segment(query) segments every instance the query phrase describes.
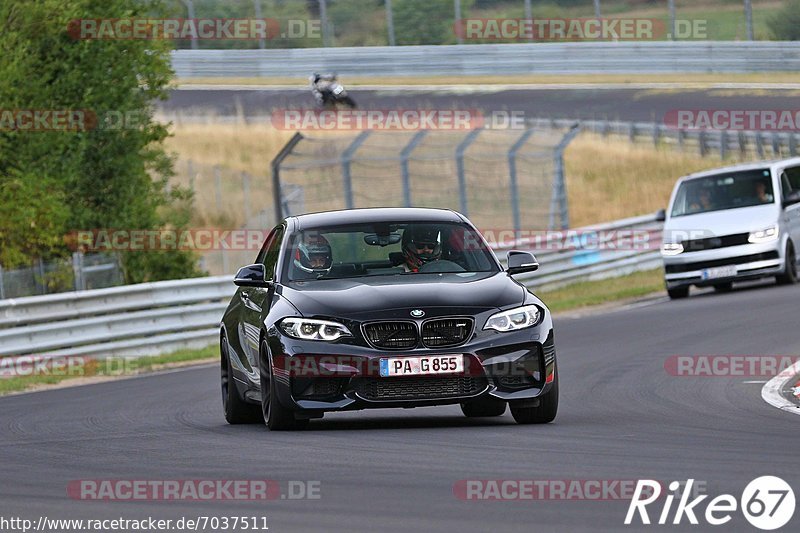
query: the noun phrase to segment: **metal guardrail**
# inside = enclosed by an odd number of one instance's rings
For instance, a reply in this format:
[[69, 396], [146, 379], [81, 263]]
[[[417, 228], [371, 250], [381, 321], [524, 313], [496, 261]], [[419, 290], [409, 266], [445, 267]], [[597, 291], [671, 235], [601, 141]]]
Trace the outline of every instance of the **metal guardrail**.
[[313, 71], [332, 71], [348, 76], [512, 75], [529, 74], [669, 73], [684, 72], [714, 73], [800, 71], [800, 42], [763, 41], [751, 42], [688, 41], [684, 42], [602, 42], [491, 44], [420, 46], [252, 50], [177, 50], [172, 52], [172, 65], [179, 79], [203, 77], [296, 77], [304, 79]]
[[[36, 297], [0, 300], [0, 356], [35, 354], [42, 357], [77, 356], [101, 357], [150, 355], [184, 348], [205, 347], [218, 341], [220, 317], [235, 289], [230, 276], [211, 277], [159, 282]], [[660, 266], [658, 247], [661, 226], [653, 214], [570, 231], [585, 236], [594, 230], [611, 236], [599, 239], [602, 245], [589, 249], [579, 246], [565, 250], [535, 250], [542, 268], [537, 272], [516, 277], [525, 284], [538, 289], [556, 287], [582, 280], [606, 278]], [[616, 250], [614, 230], [637, 230], [653, 236], [643, 249]], [[500, 260], [505, 263], [509, 249], [531, 249], [531, 242], [524, 239], [504, 246], [494, 246]]]

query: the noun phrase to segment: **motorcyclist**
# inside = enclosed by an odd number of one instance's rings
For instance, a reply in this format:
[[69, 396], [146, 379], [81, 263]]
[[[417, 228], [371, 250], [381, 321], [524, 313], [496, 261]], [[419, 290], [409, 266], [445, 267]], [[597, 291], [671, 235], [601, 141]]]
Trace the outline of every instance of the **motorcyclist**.
[[321, 235], [314, 233], [309, 234], [305, 234], [297, 245], [293, 262], [295, 269], [295, 275], [296, 279], [316, 279], [326, 274], [330, 271], [332, 264], [332, 252], [329, 242]]
[[315, 72], [309, 77], [310, 87], [316, 103], [320, 107], [324, 106], [325, 102], [325, 95], [331, 93], [332, 87], [337, 82], [337, 75], [334, 73], [322, 74]]
[[418, 272], [421, 267], [427, 263], [439, 260], [442, 254], [441, 239], [441, 233], [438, 227], [427, 225], [412, 225], [405, 229], [402, 238], [402, 252], [404, 259], [403, 267], [406, 272]]

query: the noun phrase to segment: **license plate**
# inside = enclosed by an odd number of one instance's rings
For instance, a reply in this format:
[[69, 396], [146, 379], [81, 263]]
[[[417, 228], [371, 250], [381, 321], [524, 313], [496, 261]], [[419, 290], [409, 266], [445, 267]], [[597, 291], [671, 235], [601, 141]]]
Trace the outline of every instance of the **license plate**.
[[380, 358], [380, 376], [385, 377], [447, 374], [463, 372], [464, 368], [464, 359], [462, 355], [443, 355], [439, 356], [421, 356]]
[[737, 275], [737, 269], [736, 265], [731, 265], [729, 266], [725, 266], [706, 269], [702, 270], [701, 274], [702, 280], [709, 280], [713, 279], [729, 277], [733, 277]]

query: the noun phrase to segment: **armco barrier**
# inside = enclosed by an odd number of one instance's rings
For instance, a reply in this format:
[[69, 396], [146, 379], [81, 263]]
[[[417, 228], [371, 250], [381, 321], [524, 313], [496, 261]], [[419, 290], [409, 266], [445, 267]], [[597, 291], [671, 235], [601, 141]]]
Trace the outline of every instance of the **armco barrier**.
[[345, 76], [375, 77], [377, 82], [388, 76], [443, 76], [549, 74], [607, 74], [680, 73], [787, 72], [800, 70], [800, 42], [763, 41], [747, 42], [695, 41], [665, 42], [607, 42], [444, 45], [440, 46], [352, 47], [304, 49], [216, 50], [177, 50], [172, 53], [172, 65], [179, 79], [214, 77], [224, 78], [275, 77], [306, 79], [312, 72], [332, 71]]
[[[235, 288], [229, 275], [139, 284], [103, 289], [15, 299], [0, 300], [0, 356], [34, 354], [47, 357], [66, 356], [138, 356], [169, 352], [182, 348], [203, 347], [217, 342], [221, 316]], [[546, 250], [536, 254], [542, 268], [536, 272], [516, 277], [532, 288], [556, 287], [582, 280], [608, 278], [659, 266], [661, 262], [659, 248], [661, 225], [652, 214], [576, 230], [583, 234], [591, 230], [606, 232], [614, 240], [614, 230], [631, 230], [646, 231], [651, 238], [644, 249], [615, 249], [614, 242], [607, 242], [595, 249]], [[495, 246], [495, 251], [503, 264], [510, 249], [528, 250], [530, 244], [520, 240], [512, 246]]]

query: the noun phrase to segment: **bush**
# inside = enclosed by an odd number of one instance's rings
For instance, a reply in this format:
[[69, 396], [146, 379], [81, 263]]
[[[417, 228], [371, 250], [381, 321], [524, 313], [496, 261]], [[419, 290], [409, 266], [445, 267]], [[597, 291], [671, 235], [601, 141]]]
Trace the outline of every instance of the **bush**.
[[780, 12], [768, 21], [768, 25], [771, 31], [773, 38], [777, 40], [800, 40], [800, 0], [788, 0]]

